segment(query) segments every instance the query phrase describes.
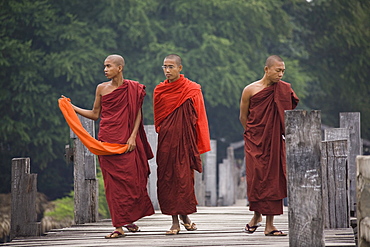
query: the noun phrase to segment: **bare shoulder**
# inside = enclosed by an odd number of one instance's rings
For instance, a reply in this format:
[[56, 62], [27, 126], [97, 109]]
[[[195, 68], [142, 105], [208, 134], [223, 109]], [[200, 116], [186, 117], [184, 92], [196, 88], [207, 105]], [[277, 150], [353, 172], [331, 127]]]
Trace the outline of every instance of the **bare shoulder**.
[[98, 94], [102, 96], [110, 93], [115, 89], [114, 85], [113, 87], [111, 81], [106, 81], [108, 82], [103, 82], [97, 85], [97, 86], [96, 90]]
[[251, 83], [244, 88], [243, 92], [243, 96], [245, 95], [247, 97], [251, 97], [257, 93], [261, 90], [263, 89], [263, 87], [260, 80], [258, 81], [256, 81]]

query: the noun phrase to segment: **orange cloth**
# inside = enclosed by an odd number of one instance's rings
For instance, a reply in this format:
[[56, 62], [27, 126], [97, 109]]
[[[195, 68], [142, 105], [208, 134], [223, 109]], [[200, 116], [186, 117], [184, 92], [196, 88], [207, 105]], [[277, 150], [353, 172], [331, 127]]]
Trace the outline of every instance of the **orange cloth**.
[[196, 129], [197, 135], [197, 143], [198, 149], [201, 154], [210, 151], [210, 138], [208, 126], [208, 122], [205, 109], [203, 97], [200, 85], [186, 78], [181, 74], [179, 79], [170, 83], [166, 80], [157, 85], [154, 91], [154, 122], [156, 130], [159, 134], [161, 124], [165, 118], [181, 105], [188, 99], [192, 99], [197, 115]]
[[126, 144], [121, 144], [102, 142], [97, 140], [88, 133], [84, 128], [81, 123], [70, 102], [71, 100], [68, 98], [60, 98], [58, 101], [59, 107], [63, 114], [67, 123], [72, 130], [78, 137], [81, 141], [93, 154], [98, 155], [106, 155], [121, 154], [126, 152], [128, 147]]

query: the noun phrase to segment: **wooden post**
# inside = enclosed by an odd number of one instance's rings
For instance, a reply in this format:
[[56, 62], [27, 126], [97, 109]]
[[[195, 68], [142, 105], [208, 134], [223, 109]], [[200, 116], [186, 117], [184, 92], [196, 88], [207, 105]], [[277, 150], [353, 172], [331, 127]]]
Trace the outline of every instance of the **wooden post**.
[[[96, 178], [96, 158], [82, 143], [72, 131], [70, 131], [70, 136], [73, 140], [74, 146], [73, 156], [74, 166], [74, 220], [75, 224], [81, 224], [95, 222], [98, 220], [98, 181]], [[83, 126], [91, 136], [95, 137], [94, 121], [83, 117], [79, 115], [79, 118]]]
[[158, 135], [155, 130], [155, 126], [153, 125], [146, 125], [145, 124], [144, 129], [146, 133], [148, 141], [149, 142], [153, 152], [154, 156], [150, 161], [149, 159], [149, 164], [150, 170], [151, 172], [149, 176], [147, 188], [148, 188], [148, 193], [151, 200], [154, 208], [155, 210], [159, 210], [159, 204], [157, 196], [157, 166], [156, 159], [157, 149]]
[[358, 238], [358, 247], [370, 247], [370, 156], [357, 156], [356, 160], [357, 164], [357, 175], [356, 173], [357, 181], [357, 216]]
[[223, 161], [219, 166], [219, 202], [220, 202], [219, 206], [229, 206], [234, 204], [235, 202], [236, 195], [235, 190], [235, 183], [236, 185], [235, 177], [235, 173], [234, 156], [233, 149], [232, 147], [228, 147], [227, 151], [228, 157], [227, 155], [227, 159], [223, 159]]
[[286, 145], [288, 185], [289, 207], [288, 213], [289, 223], [289, 246], [311, 247], [313, 246], [317, 247], [324, 246], [324, 241], [322, 207], [321, 164], [320, 165], [321, 153], [321, 118], [320, 111], [313, 111], [309, 112], [300, 110], [285, 111], [285, 123]]
[[12, 165], [11, 196], [12, 197], [11, 204], [11, 222], [10, 239], [17, 237], [39, 236], [41, 233], [41, 226], [40, 222], [37, 222], [36, 204], [37, 184], [37, 174], [30, 174], [30, 158], [12, 158]]
[[347, 158], [348, 151], [347, 150], [347, 140], [338, 140], [334, 141], [326, 141], [322, 142], [322, 175], [323, 205], [324, 227], [328, 229], [343, 228], [348, 228], [350, 224], [349, 195], [349, 188]]
[[347, 128], [349, 131], [349, 149], [348, 163], [349, 169], [350, 191], [350, 209], [354, 216], [356, 209], [356, 155], [362, 155], [362, 142], [361, 138], [360, 117], [360, 112], [344, 112], [340, 114], [340, 128]]
[[205, 195], [205, 205], [208, 206], [217, 206], [217, 161], [216, 157], [217, 153], [217, 141], [215, 140], [211, 140], [211, 151], [208, 152], [203, 155], [205, 164], [204, 166], [204, 170], [205, 190], [206, 190]]

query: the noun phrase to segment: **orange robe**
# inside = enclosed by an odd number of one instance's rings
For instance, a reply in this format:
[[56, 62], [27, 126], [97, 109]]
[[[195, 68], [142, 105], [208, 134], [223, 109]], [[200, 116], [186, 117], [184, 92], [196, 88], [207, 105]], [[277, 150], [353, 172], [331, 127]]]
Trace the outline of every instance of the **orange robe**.
[[251, 97], [248, 117], [244, 134], [246, 162], [247, 190], [250, 211], [256, 211], [264, 215], [278, 215], [283, 213], [282, 199], [287, 197], [286, 163], [285, 150], [285, 142], [283, 136], [285, 131], [284, 116], [284, 110], [292, 110], [297, 106], [299, 99], [291, 88], [290, 84], [282, 81], [280, 81], [266, 88]]
[[200, 154], [210, 150], [210, 141], [207, 118], [202, 94], [200, 85], [187, 79], [182, 74], [177, 81], [170, 83], [167, 80], [157, 85], [154, 91], [154, 118], [156, 131], [158, 132], [157, 161], [157, 176], [158, 174], [157, 187], [158, 199], [162, 213], [169, 215], [186, 215], [196, 212], [197, 201], [195, 196], [194, 187], [194, 169], [202, 173], [202, 166]]

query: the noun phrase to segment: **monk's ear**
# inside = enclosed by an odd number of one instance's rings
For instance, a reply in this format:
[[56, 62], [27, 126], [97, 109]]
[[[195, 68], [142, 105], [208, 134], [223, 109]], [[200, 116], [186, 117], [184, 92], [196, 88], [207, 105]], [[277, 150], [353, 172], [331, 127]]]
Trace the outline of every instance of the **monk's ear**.
[[119, 72], [122, 72], [123, 70], [123, 66], [121, 65], [118, 66]]
[[264, 72], [267, 73], [268, 71], [268, 67], [266, 65], [264, 68]]
[[183, 66], [181, 65], [179, 65], [179, 71], [182, 71]]

